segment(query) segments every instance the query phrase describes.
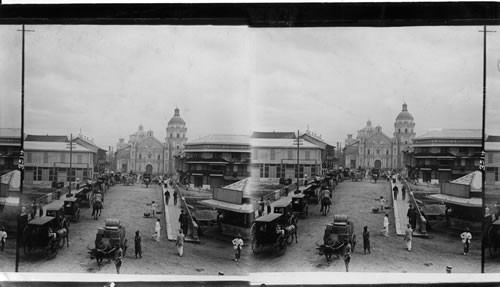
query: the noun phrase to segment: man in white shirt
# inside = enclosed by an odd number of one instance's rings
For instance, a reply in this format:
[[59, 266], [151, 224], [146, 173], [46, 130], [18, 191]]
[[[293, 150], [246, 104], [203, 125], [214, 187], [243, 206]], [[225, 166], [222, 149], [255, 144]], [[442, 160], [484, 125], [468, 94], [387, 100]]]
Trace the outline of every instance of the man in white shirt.
[[4, 227], [1, 227], [0, 232], [1, 249], [2, 253], [4, 250], [4, 248], [7, 237], [7, 233]]
[[388, 237], [389, 223], [388, 214], [385, 214], [383, 222], [383, 229], [381, 231], [382, 235], [386, 237]]
[[238, 234], [237, 237], [232, 240], [233, 247], [235, 251], [235, 257], [234, 261], [238, 262], [240, 258], [241, 252], [241, 247], [242, 247], [244, 243], [242, 239], [241, 238], [241, 234]]
[[470, 232], [468, 227], [466, 227], [464, 232], [461, 235], [462, 242], [464, 245], [464, 255], [468, 255], [469, 252], [470, 242], [472, 238], [472, 236]]

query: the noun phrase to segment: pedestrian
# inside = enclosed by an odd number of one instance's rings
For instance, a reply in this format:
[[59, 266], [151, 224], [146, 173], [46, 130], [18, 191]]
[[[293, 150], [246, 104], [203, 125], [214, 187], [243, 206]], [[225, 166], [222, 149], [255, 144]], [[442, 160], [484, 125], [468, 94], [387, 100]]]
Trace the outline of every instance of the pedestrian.
[[37, 205], [35, 200], [34, 199], [31, 205], [31, 220], [35, 218], [37, 209]]
[[346, 269], [346, 272], [349, 272], [349, 262], [350, 264], [352, 250], [350, 242], [347, 242], [347, 244], [344, 251], [344, 256], [343, 256]]
[[174, 201], [174, 206], [178, 205], [177, 204], [178, 194], [177, 189], [174, 189], [174, 195], [173, 193]]
[[159, 206], [154, 202], [156, 201], [152, 201], [151, 205], [151, 209], [152, 217], [155, 217], [156, 212], [156, 208]]
[[399, 192], [397, 184], [396, 186], [395, 184], [393, 188], [394, 196], [394, 200], [397, 201], [398, 192]]
[[152, 237], [158, 242], [160, 242], [160, 238], [161, 232], [160, 234], [161, 229], [160, 220], [158, 217], [157, 220], [155, 223], [155, 232]]
[[417, 219], [418, 215], [418, 211], [417, 211], [415, 206], [414, 205], [411, 209], [411, 214], [410, 223], [412, 227], [412, 229], [414, 229], [415, 231]]
[[180, 226], [183, 231], [184, 235], [187, 235], [188, 227], [188, 223], [189, 219], [187, 214], [185, 213], [184, 209], [182, 209], [180, 214], [179, 219]]
[[183, 255], [183, 248], [184, 244], [185, 236], [182, 229], [179, 229], [179, 234], [177, 235], [176, 246], [177, 247], [179, 256], [182, 257]]
[[464, 232], [460, 235], [462, 240], [462, 242], [464, 246], [464, 255], [468, 255], [470, 246], [470, 242], [472, 238], [472, 236], [470, 232], [468, 227], [466, 227]]
[[411, 203], [407, 212], [408, 223], [409, 222], [413, 230], [414, 228], [415, 230], [415, 225], [413, 224], [415, 216], [414, 211]]
[[402, 192], [402, 196], [403, 202], [405, 200], [406, 196], [406, 187], [407, 186], [403, 185], [401, 190]]
[[7, 233], [5, 227], [2, 226], [0, 229], [0, 234], [1, 248], [2, 253], [4, 250], [5, 245], [7, 237]]
[[390, 225], [389, 221], [388, 214], [386, 213], [383, 220], [383, 229], [381, 231], [382, 235], [386, 237], [388, 237], [389, 227], [389, 223]]
[[43, 208], [43, 206], [41, 202], [38, 203], [39, 213], [39, 217], [42, 217], [44, 213]]
[[141, 244], [142, 242], [142, 238], [138, 229], [135, 233], [134, 241], [135, 249], [135, 255], [136, 259], [139, 258], [137, 257], [142, 258], [142, 248]]
[[258, 211], [259, 217], [263, 215], [265, 203], [265, 201], [263, 197], [262, 196], [258, 203], [259, 204], [259, 208]]
[[412, 245], [413, 229], [411, 228], [411, 224], [407, 224], [407, 229], [405, 231], [404, 240], [408, 251], [410, 252], [412, 247]]
[[166, 205], [169, 205], [170, 193], [168, 189], [167, 189], [164, 194], [165, 196]]
[[367, 226], [364, 226], [363, 235], [363, 240], [364, 253], [365, 255], [368, 250], [369, 255], [371, 253], [370, 244], [370, 234]]
[[238, 233], [236, 239], [235, 237], [232, 241], [233, 247], [235, 251], [235, 257], [234, 261], [238, 262], [240, 260], [241, 250], [242, 247], [244, 243], [242, 239], [241, 238], [241, 234]]
[[123, 258], [123, 251], [121, 247], [121, 245], [116, 252], [115, 255], [115, 265], [117, 273], [118, 274], [120, 274], [120, 269], [122, 264]]
[[271, 201], [268, 199], [270, 198], [266, 199], [265, 203], [267, 208], [267, 214], [270, 214], [272, 212], [271, 207]]
[[285, 188], [285, 196], [288, 197], [289, 192], [289, 188], [287, 185]]
[[380, 208], [380, 212], [384, 212], [385, 206], [385, 200], [383, 196], [380, 196], [379, 202]]

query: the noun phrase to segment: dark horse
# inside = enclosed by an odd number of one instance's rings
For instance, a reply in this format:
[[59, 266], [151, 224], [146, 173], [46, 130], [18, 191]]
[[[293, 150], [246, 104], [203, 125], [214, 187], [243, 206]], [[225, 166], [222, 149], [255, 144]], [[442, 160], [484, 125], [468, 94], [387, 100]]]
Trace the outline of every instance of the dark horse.
[[89, 248], [89, 252], [91, 259], [96, 259], [99, 268], [101, 267], [103, 259], [107, 258], [109, 263], [110, 259], [114, 256], [115, 249], [111, 244], [109, 239], [107, 238], [103, 238], [100, 242], [96, 244], [96, 248], [93, 249]]
[[330, 208], [331, 204], [332, 206], [332, 202], [329, 196], [324, 196], [321, 201], [321, 209], [323, 213], [323, 214], [325, 217], [328, 212], [329, 214]]
[[103, 207], [102, 201], [98, 200], [95, 200], [93, 204], [92, 216], [93, 216], [95, 220], [98, 220], [98, 217], [100, 217]]

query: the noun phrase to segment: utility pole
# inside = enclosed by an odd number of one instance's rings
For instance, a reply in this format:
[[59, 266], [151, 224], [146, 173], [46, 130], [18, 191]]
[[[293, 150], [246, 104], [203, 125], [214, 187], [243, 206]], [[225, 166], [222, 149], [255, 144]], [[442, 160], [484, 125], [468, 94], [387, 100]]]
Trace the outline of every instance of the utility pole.
[[300, 134], [298, 129], [297, 134], [297, 138], [295, 142], [293, 143], [297, 145], [297, 163], [296, 172], [297, 188], [297, 192], [299, 189], [299, 180], [300, 162], [299, 160], [300, 156], [300, 146], [302, 143], [300, 139]]
[[[21, 55], [22, 53], [21, 86], [21, 138], [20, 136], [21, 142], [19, 157], [18, 168], [20, 172], [20, 194], [24, 193], [23, 192], [24, 172], [24, 96], [25, 64], [25, 32], [34, 32], [34, 30], [26, 30], [24, 25], [22, 25], [22, 30], [16, 30], [22, 32], [22, 48]], [[15, 272], [18, 272], [19, 264], [19, 248], [21, 244], [21, 236], [16, 236], [16, 251]], [[22, 206], [21, 195], [19, 199], [18, 212], [19, 216], [17, 222], [18, 231], [18, 235], [22, 233], [21, 218]]]
[[[484, 219], [485, 207], [485, 178], [486, 174], [485, 159], [485, 131], [486, 125], [485, 120], [486, 116], [486, 58], [487, 60], [486, 53], [486, 48], [487, 32], [497, 32], [495, 31], [488, 31], [485, 24], [483, 30], [478, 32], [483, 32], [483, 93], [483, 107], [482, 111], [483, 115], [482, 120], [482, 149], [480, 163], [479, 167], [482, 174], [482, 212], [481, 210], [482, 217], [480, 217]], [[482, 243], [481, 252], [481, 273], [484, 273], [485, 255], [485, 247]]]
[[69, 194], [70, 196], [72, 187], [71, 188], [72, 182], [73, 173], [72, 170], [72, 153], [73, 147], [75, 143], [73, 143], [72, 133], [70, 136], [70, 142], [67, 146], [70, 150], [70, 160], [69, 177], [69, 181], [68, 196]]

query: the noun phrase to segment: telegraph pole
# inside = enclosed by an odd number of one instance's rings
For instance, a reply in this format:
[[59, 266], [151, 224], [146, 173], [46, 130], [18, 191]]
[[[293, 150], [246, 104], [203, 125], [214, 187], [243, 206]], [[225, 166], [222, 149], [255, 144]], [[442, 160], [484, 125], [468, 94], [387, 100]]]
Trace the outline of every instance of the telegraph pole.
[[300, 145], [302, 144], [300, 140], [300, 134], [298, 129], [297, 133], [297, 137], [296, 142], [293, 143], [296, 144], [297, 144], [297, 165], [296, 172], [297, 188], [297, 192], [299, 189], [299, 179], [300, 163], [299, 159], [300, 155]]
[[72, 186], [71, 188], [72, 180], [72, 158], [73, 142], [72, 133], [70, 136], [69, 150], [70, 148], [70, 160], [69, 177], [69, 183], [68, 194], [72, 194], [71, 193]]
[[[486, 114], [486, 58], [487, 60], [486, 53], [486, 48], [487, 32], [497, 32], [495, 31], [488, 31], [485, 24], [482, 30], [478, 32], [483, 32], [483, 104], [482, 115], [483, 113], [482, 122], [482, 149], [480, 163], [480, 170], [482, 174], [482, 210], [481, 212], [483, 221], [484, 221], [485, 205], [485, 178], [486, 174], [485, 159], [485, 140], [486, 140], [485, 136], [486, 120], [485, 122]], [[481, 273], [484, 273], [485, 255], [485, 247], [482, 243], [481, 252]]]
[[[19, 156], [18, 168], [20, 172], [20, 194], [24, 193], [23, 192], [24, 172], [24, 100], [25, 60], [25, 32], [34, 32], [34, 30], [26, 30], [24, 25], [22, 25], [22, 30], [16, 30], [22, 32], [22, 48], [21, 55], [22, 53], [21, 86], [21, 141], [21, 145], [20, 149]], [[21, 244], [21, 236], [19, 236], [22, 232], [21, 227], [21, 218], [22, 206], [21, 195], [19, 198], [18, 210], [18, 214], [19, 214], [17, 223], [18, 235], [16, 238], [16, 251], [15, 272], [18, 272], [19, 264], [19, 248]]]

